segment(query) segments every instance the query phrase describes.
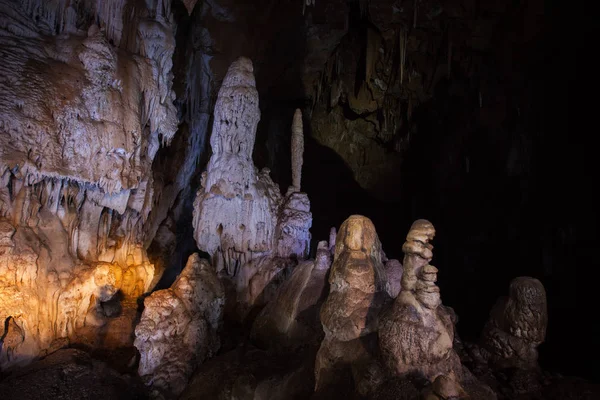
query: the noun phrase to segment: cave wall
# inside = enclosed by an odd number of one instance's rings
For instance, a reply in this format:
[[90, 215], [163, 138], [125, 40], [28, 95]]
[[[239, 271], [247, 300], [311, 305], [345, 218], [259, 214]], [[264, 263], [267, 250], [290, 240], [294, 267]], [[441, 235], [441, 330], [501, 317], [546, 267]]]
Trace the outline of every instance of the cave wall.
[[[0, 39], [3, 57], [0, 85], [0, 168], [3, 174], [0, 189], [3, 240], [0, 273], [0, 318], [12, 327], [7, 333], [12, 345], [4, 347], [0, 360], [3, 366], [30, 359], [56, 341], [96, 343], [98, 329], [107, 323], [103, 304], [118, 294], [136, 308], [136, 299], [151, 288], [156, 270], [146, 254], [146, 242], [156, 229], [147, 216], [159, 202], [161, 186], [152, 180], [152, 163], [161, 145], [168, 145], [175, 134], [178, 123], [172, 87], [172, 57], [175, 46], [170, 2], [152, 1], [133, 4], [120, 2], [15, 2], [7, 0], [0, 3]], [[122, 339], [128, 342], [126, 331]]]

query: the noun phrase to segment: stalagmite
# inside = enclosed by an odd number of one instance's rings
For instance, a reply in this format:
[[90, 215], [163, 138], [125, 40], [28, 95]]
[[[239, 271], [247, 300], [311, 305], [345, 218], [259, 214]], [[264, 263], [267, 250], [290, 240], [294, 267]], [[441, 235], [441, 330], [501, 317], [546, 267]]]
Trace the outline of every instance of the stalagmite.
[[[310, 228], [312, 224], [312, 215], [310, 211], [310, 202], [306, 194], [299, 193], [300, 187], [303, 149], [302, 116], [300, 110], [296, 111], [292, 127], [292, 150], [293, 186], [284, 200], [278, 188], [270, 178], [268, 169], [264, 169], [259, 173], [252, 160], [252, 154], [260, 113], [252, 63], [249, 59], [241, 57], [231, 65], [221, 87], [215, 108], [215, 120], [211, 137], [212, 154], [194, 204], [194, 236], [200, 249], [210, 254], [218, 271], [223, 271], [231, 277], [236, 276], [250, 260], [267, 257], [307, 258], [310, 248]], [[246, 278], [237, 280], [239, 291], [250, 281]]]
[[326, 241], [321, 241], [318, 247], [315, 260], [301, 262], [294, 270], [291, 276], [279, 287], [275, 296], [263, 309], [257, 317], [252, 327], [251, 336], [254, 343], [265, 348], [283, 349], [300, 347], [308, 342], [319, 338], [321, 329], [318, 314], [320, 304], [324, 301], [323, 294], [327, 281], [326, 277], [331, 263], [331, 254]]
[[441, 304], [439, 289], [436, 284], [438, 269], [428, 263], [433, 257], [431, 241], [435, 235], [435, 229], [429, 221], [418, 220], [413, 223], [402, 248], [405, 254], [401, 281], [402, 288], [391, 309], [381, 317], [379, 327], [379, 344], [384, 361], [391, 372], [401, 376], [416, 372], [431, 380], [435, 379], [439, 374], [444, 374], [456, 381], [462, 380], [462, 370], [459, 358], [453, 349], [454, 327], [451, 316]]
[[301, 189], [301, 182], [304, 147], [304, 138], [302, 117], [302, 113], [300, 109], [296, 109], [294, 114], [292, 126], [291, 149], [292, 171], [292, 190], [299, 192]]
[[502, 368], [515, 368], [529, 369], [536, 368], [538, 356], [537, 347], [545, 340], [548, 318], [546, 294], [543, 284], [538, 279], [527, 277], [517, 277], [510, 284], [509, 296], [500, 298], [490, 313], [490, 317], [484, 329], [480, 342], [482, 355], [492, 365]]
[[343, 370], [353, 369], [358, 366], [368, 364], [373, 350], [373, 333], [377, 331], [379, 309], [383, 302], [383, 287], [385, 280], [385, 273], [381, 258], [382, 254], [381, 247], [374, 225], [368, 218], [358, 215], [352, 215], [340, 227], [335, 247], [335, 255], [329, 278], [330, 292], [321, 309], [321, 321], [325, 335], [316, 357], [315, 366], [315, 392], [322, 392], [337, 385]]
[[277, 212], [281, 202], [281, 196], [278, 189], [270, 178], [267, 171], [259, 174], [253, 163], [252, 158], [257, 125], [260, 119], [260, 113], [252, 63], [249, 59], [241, 57], [230, 66], [219, 93], [215, 107], [213, 130], [210, 141], [213, 153], [208, 164], [206, 173], [194, 203], [194, 236], [200, 249], [210, 254], [218, 270], [226, 270], [229, 275], [234, 276], [244, 263], [256, 257], [270, 254], [274, 247], [275, 230], [277, 223]]

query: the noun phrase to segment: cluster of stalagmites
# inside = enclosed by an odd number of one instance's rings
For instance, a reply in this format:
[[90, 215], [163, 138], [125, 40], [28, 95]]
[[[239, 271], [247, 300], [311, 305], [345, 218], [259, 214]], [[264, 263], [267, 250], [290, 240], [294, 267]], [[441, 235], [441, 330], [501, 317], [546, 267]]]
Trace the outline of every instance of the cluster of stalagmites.
[[[454, 347], [456, 316], [451, 309], [442, 305], [439, 289], [436, 284], [438, 270], [430, 264], [433, 255], [431, 241], [435, 235], [435, 229], [429, 221], [417, 220], [412, 226], [403, 247], [405, 255], [402, 266], [395, 259], [382, 263], [383, 254], [372, 222], [366, 217], [352, 216], [343, 223], [337, 236], [334, 259], [329, 278], [330, 292], [321, 309], [321, 321], [324, 332], [324, 338], [316, 355], [315, 368], [315, 391], [318, 398], [359, 394], [368, 398], [397, 398], [389, 393], [407, 392], [407, 386], [415, 390], [414, 379], [428, 381], [415, 395], [429, 400], [457, 398], [491, 399], [496, 397], [495, 393], [480, 381], [463, 365]], [[546, 323], [546, 301], [543, 287], [539, 281], [531, 278], [518, 278], [511, 282], [510, 299], [502, 299], [495, 308], [484, 331], [480, 351], [483, 358], [498, 367], [531, 368], [537, 358], [536, 347], [544, 340]], [[385, 284], [391, 277], [401, 275], [401, 290], [396, 291], [397, 284]], [[348, 391], [348, 382], [354, 382], [354, 388]]]
[[243, 315], [254, 305], [265, 288], [271, 281], [296, 263], [295, 259], [306, 259], [310, 249], [310, 229], [312, 222], [309, 197], [300, 191], [300, 182], [303, 148], [302, 117], [300, 110], [296, 112], [292, 126], [292, 160], [293, 184], [284, 198], [281, 194], [279, 188], [270, 178], [268, 168], [259, 172], [251, 160], [260, 113], [252, 63], [249, 59], [241, 57], [231, 65], [220, 89], [215, 106], [213, 129], [210, 140], [212, 153], [194, 204], [194, 234], [198, 247], [210, 255], [217, 272], [232, 279]]
[[[127, 27], [122, 25], [124, 8], [122, 2], [88, 2], [80, 7], [74, 2], [53, 2], [0, 0], [0, 203], [0, 321], [9, 320], [7, 337], [12, 338], [0, 354], [0, 366], [4, 367], [32, 359], [58, 343], [85, 343], [96, 347], [100, 327], [110, 332], [102, 339], [102, 347], [129, 345], [133, 337], [132, 324], [138, 297], [150, 289], [155, 279], [155, 269], [146, 254], [146, 232], [153, 230], [145, 224], [156, 199], [151, 166], [161, 141], [167, 144], [176, 132], [178, 122], [173, 101], [171, 63], [174, 47], [170, 2], [157, 1], [152, 5], [142, 5], [129, 11]], [[115, 326], [109, 318], [122, 315], [131, 317], [131, 321]], [[121, 305], [112, 303], [117, 292], [129, 309], [121, 312]]]
[[320, 245], [317, 261], [303, 261], [308, 257], [312, 219], [308, 197], [300, 191], [300, 173], [303, 149], [301, 114], [299, 109], [292, 123], [293, 185], [284, 198], [271, 178], [267, 169], [259, 172], [251, 159], [260, 113], [251, 60], [241, 57], [231, 65], [220, 89], [215, 108], [211, 146], [213, 151], [194, 204], [194, 235], [199, 248], [211, 256], [212, 264], [193, 255], [177, 280], [170, 289], [158, 291], [146, 298], [140, 323], [137, 327], [135, 344], [141, 356], [138, 372], [153, 391], [155, 397], [173, 397], [182, 393], [194, 368], [218, 350], [217, 331], [226, 309], [225, 297], [234, 308], [233, 315], [241, 320], [255, 307], [266, 304], [273, 298], [279, 299], [266, 306], [255, 324], [252, 337], [269, 348], [277, 339], [280, 349], [311, 337], [318, 318], [306, 321], [306, 311], [315, 308], [323, 290], [326, 272], [329, 266], [329, 245]]
[[[260, 113], [251, 60], [242, 57], [231, 65], [217, 98], [211, 142], [212, 154], [194, 204], [193, 231], [199, 249], [209, 254], [210, 262], [194, 254], [171, 287], [146, 296], [134, 343], [140, 354], [138, 373], [156, 398], [221, 398], [289, 398], [306, 395], [324, 398], [347, 391], [368, 398], [387, 399], [382, 393], [398, 391], [417, 377], [429, 383], [417, 393], [425, 399], [494, 398], [494, 394], [463, 366], [454, 348], [456, 316], [452, 310], [442, 305], [435, 267], [431, 265], [435, 227], [425, 219], [414, 222], [402, 247], [404, 262], [386, 259], [372, 221], [361, 215], [351, 215], [327, 241], [319, 242], [315, 260], [308, 260], [312, 218], [309, 199], [300, 189], [303, 150], [302, 115], [298, 109], [292, 123], [292, 184], [284, 197], [265, 169], [259, 172], [251, 159]], [[48, 83], [39, 95], [16, 100], [0, 97], [3, 117], [8, 115], [11, 122], [1, 121], [2, 142], [0, 192], [0, 282], [0, 367], [33, 358], [44, 351], [95, 333], [121, 310], [112, 302], [119, 291], [130, 304], [152, 288], [156, 278], [143, 246], [146, 218], [154, 200], [149, 170], [160, 134], [167, 141], [172, 133], [169, 77], [152, 73], [171, 69], [159, 48], [167, 32], [147, 21], [140, 25], [139, 55], [125, 55], [106, 41], [117, 27], [90, 28], [85, 37], [76, 37], [82, 46], [63, 56], [68, 66], [72, 58], [82, 61], [68, 76], [87, 80], [62, 100], [66, 105], [50, 115], [40, 111], [57, 88]], [[509, 298], [501, 300], [492, 312], [476, 353], [483, 362], [500, 367], [535, 368], [538, 345], [544, 340], [547, 317], [543, 284], [532, 278], [517, 278], [511, 284]], [[234, 305], [237, 321], [250, 322], [249, 339], [255, 348], [249, 350], [247, 365], [231, 352], [215, 357], [220, 348], [219, 334], [229, 303]], [[308, 355], [290, 371], [264, 375], [265, 360], [279, 366], [277, 357], [304, 352]], [[15, 68], [24, 68], [29, 57], [52, 63], [41, 50], [32, 54], [15, 51]], [[134, 70], [140, 81], [119, 80], [119, 66]], [[25, 115], [41, 113], [33, 126], [17, 126]], [[32, 34], [32, 49], [48, 45]], [[42, 146], [48, 131], [59, 139]], [[122, 345], [133, 339], [133, 332], [123, 333]], [[21, 106], [4, 110], [8, 102], [15, 100]], [[220, 375], [224, 382], [206, 382]], [[52, 148], [58, 143], [69, 152]], [[12, 37], [0, 36], [0, 45]], [[36, 142], [35, 151], [26, 147]]]

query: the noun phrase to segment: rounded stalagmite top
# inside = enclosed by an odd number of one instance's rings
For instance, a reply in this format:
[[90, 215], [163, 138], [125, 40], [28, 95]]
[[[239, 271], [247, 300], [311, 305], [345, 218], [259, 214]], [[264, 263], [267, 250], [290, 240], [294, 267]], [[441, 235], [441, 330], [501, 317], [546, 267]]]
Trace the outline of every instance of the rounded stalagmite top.
[[381, 245], [373, 222], [367, 217], [360, 215], [352, 215], [345, 220], [341, 226], [336, 238], [336, 249], [335, 251], [336, 257], [345, 250], [358, 251], [363, 251], [372, 256], [380, 257], [381, 249]]
[[425, 243], [429, 242], [431, 240], [435, 237], [435, 229], [433, 225], [430, 221], [423, 219], [417, 219], [411, 226], [406, 238], [407, 241], [419, 241]]
[[255, 79], [253, 71], [253, 62], [248, 58], [242, 56], [233, 62], [228, 69], [227, 73], [222, 83], [222, 87], [226, 88], [239, 86], [252, 87], [256, 87]]

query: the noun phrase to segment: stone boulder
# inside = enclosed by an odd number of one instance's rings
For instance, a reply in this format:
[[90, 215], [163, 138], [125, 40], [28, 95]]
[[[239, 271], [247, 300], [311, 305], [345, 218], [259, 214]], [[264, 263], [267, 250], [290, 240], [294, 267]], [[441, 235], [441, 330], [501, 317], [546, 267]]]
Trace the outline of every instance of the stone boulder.
[[212, 267], [207, 261], [199, 258], [198, 254], [193, 254], [189, 259], [186, 266], [171, 288], [155, 292], [145, 299], [141, 319], [135, 330], [136, 339], [134, 343], [141, 355], [138, 372], [147, 385], [151, 386], [155, 393], [168, 398], [178, 396], [185, 388], [189, 378], [198, 364], [215, 354], [219, 347], [217, 332], [221, 323], [224, 300], [224, 293], [222, 285]]

